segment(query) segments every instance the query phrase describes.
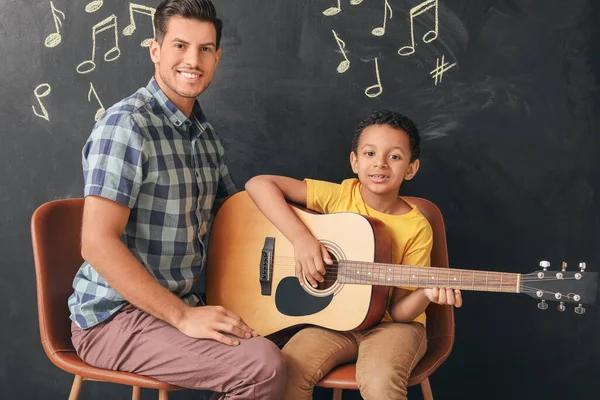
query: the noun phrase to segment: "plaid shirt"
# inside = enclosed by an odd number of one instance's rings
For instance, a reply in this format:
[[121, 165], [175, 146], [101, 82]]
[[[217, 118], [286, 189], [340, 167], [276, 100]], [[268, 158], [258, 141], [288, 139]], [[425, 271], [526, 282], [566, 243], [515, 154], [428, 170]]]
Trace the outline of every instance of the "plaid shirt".
[[[107, 110], [98, 122], [83, 149], [84, 194], [104, 197], [131, 208], [129, 219], [121, 239], [124, 244], [159, 283], [192, 304], [198, 301], [190, 293], [194, 281], [199, 277], [204, 261], [204, 242], [215, 198], [227, 197], [236, 191], [224, 161], [224, 150], [213, 128], [207, 121], [197, 101], [189, 119], [168, 99], [153, 77], [148, 85]], [[128, 303], [96, 271], [89, 263], [84, 262], [75, 277], [73, 284], [74, 292], [68, 300], [72, 320], [81, 328], [89, 328], [107, 319]]]

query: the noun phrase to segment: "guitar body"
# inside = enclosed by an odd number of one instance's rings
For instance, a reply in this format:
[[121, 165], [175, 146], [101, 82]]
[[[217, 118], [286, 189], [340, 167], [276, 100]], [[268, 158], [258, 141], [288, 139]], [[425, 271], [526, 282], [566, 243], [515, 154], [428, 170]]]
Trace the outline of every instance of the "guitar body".
[[[212, 227], [208, 252], [206, 279], [207, 301], [209, 305], [220, 305], [240, 315], [248, 325], [264, 336], [297, 326], [312, 324], [340, 331], [364, 329], [378, 323], [386, 311], [388, 287], [337, 283], [337, 266], [327, 266], [326, 282], [315, 289], [308, 285], [301, 286], [295, 276], [294, 247], [259, 210], [245, 192], [240, 192], [228, 199], [223, 205], [216, 216]], [[308, 213], [294, 206], [290, 206], [315, 237], [321, 241], [336, 260], [350, 260], [389, 263], [391, 259], [391, 243], [384, 226], [380, 221], [351, 213], [328, 214], [324, 215]], [[270, 247], [268, 271], [261, 264], [265, 258], [263, 250]]]

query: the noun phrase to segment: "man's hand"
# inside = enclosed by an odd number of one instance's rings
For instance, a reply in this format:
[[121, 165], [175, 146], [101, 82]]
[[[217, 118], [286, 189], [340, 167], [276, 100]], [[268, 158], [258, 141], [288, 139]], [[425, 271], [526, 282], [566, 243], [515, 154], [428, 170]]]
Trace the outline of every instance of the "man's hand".
[[183, 333], [188, 336], [200, 339], [211, 339], [230, 346], [236, 346], [240, 344], [238, 340], [223, 334], [227, 333], [238, 337], [247, 339], [258, 336], [257, 332], [247, 326], [240, 316], [220, 306], [202, 306], [198, 307], [187, 307], [181, 319], [175, 326]]
[[326, 271], [324, 263], [331, 265], [333, 263], [325, 247], [315, 238], [309, 234], [302, 237], [294, 243], [296, 275], [301, 285], [305, 285], [304, 276], [313, 287], [317, 287], [317, 282], [323, 282]]
[[424, 292], [427, 298], [432, 302], [442, 305], [453, 305], [458, 308], [462, 306], [463, 302], [460, 290], [456, 289], [446, 288], [425, 288]]

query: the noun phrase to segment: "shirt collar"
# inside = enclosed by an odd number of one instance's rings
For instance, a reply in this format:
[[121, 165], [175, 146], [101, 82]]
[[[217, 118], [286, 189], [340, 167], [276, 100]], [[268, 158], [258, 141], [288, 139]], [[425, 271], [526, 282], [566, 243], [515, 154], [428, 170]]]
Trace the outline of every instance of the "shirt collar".
[[[168, 98], [153, 76], [146, 87], [146, 88], [153, 96], [155, 98], [169, 120], [178, 128], [184, 128], [186, 129], [194, 123], [184, 113], [180, 111], [176, 105]], [[195, 116], [200, 123], [204, 122], [206, 120], [197, 99], [196, 98], [192, 112], [192, 117]]]

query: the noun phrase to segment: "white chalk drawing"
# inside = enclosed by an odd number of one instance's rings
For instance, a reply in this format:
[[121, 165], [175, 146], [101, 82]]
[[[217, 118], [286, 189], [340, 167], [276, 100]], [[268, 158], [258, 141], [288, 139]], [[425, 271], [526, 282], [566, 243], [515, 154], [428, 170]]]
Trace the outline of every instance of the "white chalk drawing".
[[140, 4], [130, 3], [129, 8], [130, 20], [130, 24], [123, 29], [123, 33], [125, 36], [129, 36], [133, 34], [137, 28], [134, 17], [134, 13], [138, 13], [144, 15], [150, 16], [153, 32], [153, 37], [144, 39], [140, 45], [143, 47], [149, 47], [150, 42], [155, 36], [154, 20], [155, 8], [145, 6]]
[[43, 83], [39, 85], [34, 89], [34, 94], [38, 102], [39, 106], [41, 110], [41, 114], [37, 112], [35, 107], [33, 104], [32, 107], [33, 113], [37, 116], [46, 120], [49, 121], [49, 117], [47, 109], [44, 106], [41, 100], [41, 98], [45, 97], [49, 95], [51, 91], [51, 86], [47, 83]]
[[365, 95], [371, 98], [377, 97], [378, 96], [382, 93], [383, 89], [382, 85], [381, 84], [380, 76], [378, 64], [378, 58], [375, 58], [375, 65], [377, 84], [370, 86], [369, 87], [365, 89]]
[[346, 45], [344, 41], [338, 37], [337, 33], [333, 30], [332, 31], [335, 39], [345, 60], [342, 60], [339, 64], [337, 68], [337, 72], [339, 73], [343, 73], [347, 71], [350, 65], [350, 62], [345, 53], [345, 49]]
[[[53, 19], [56, 31], [48, 35], [45, 40], [44, 43], [46, 47], [51, 48], [55, 47], [62, 42], [62, 37], [60, 31], [60, 27], [62, 27], [62, 23], [66, 18], [64, 13], [55, 7], [52, 1], [50, 1], [50, 5]], [[60, 16], [62, 16], [62, 20], [61, 22]]]
[[337, 0], [337, 7], [331, 7], [323, 11], [323, 15], [328, 16], [332, 16], [338, 14], [341, 10], [341, 0]]
[[388, 2], [388, 0], [385, 0], [384, 9], [384, 13], [383, 24], [381, 27], [377, 27], [372, 30], [372, 35], [377, 36], [382, 36], [385, 34], [386, 30], [386, 24], [388, 8], [390, 14], [388, 19], [392, 19], [393, 13], [392, 9]]
[[444, 55], [442, 55], [441, 61], [441, 63], [439, 57], [436, 61], [436, 68], [430, 72], [435, 81], [435, 85], [437, 86], [438, 82], [441, 82], [443, 77], [444, 73], [455, 66], [457, 62], [450, 64], [444, 61]]
[[422, 39], [426, 43], [430, 43], [438, 37], [438, 0], [428, 0], [410, 9], [410, 31], [411, 41], [410, 45], [404, 46], [398, 50], [398, 55], [405, 56], [415, 53], [414, 27], [414, 18], [428, 11], [433, 8], [434, 10], [434, 28], [425, 33]]
[[353, 5], [358, 5], [362, 3], [364, 1], [362, 0], [350, 0], [350, 4]]
[[97, 121], [101, 118], [105, 111], [105, 109], [102, 103], [99, 98], [97, 93], [94, 87], [92, 82], [90, 82], [90, 89], [88, 93], [88, 102], [91, 102], [91, 99], [92, 93], [96, 99], [97, 102], [100, 107], [99, 108], [96, 112], [94, 117], [95, 121]]
[[92, 1], [86, 5], [85, 10], [88, 13], [92, 13], [98, 10], [102, 7], [103, 3], [103, 0], [94, 0]]
[[113, 30], [115, 45], [104, 54], [104, 60], [108, 62], [116, 60], [120, 55], [120, 51], [118, 42], [117, 23], [117, 17], [113, 13], [112, 15], [93, 26], [92, 31], [92, 50], [91, 59], [84, 61], [77, 66], [77, 72], [81, 74], [86, 74], [93, 71], [96, 66], [95, 62], [96, 50], [96, 37], [98, 34], [111, 29]]

